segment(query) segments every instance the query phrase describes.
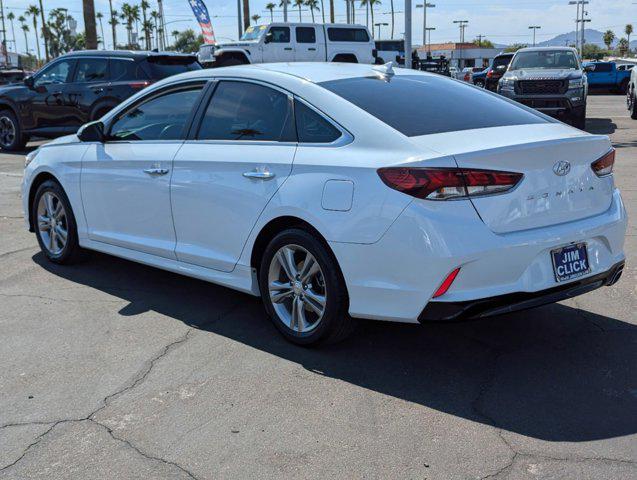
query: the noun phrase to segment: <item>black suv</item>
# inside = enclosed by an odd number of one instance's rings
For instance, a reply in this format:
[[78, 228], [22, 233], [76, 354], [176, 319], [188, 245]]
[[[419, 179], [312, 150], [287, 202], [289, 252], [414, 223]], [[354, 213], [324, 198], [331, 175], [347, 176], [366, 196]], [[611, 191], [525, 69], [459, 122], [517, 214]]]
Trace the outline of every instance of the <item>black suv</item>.
[[80, 51], [64, 55], [46, 65], [32, 76], [25, 78], [22, 84], [0, 87], [0, 148], [7, 150], [17, 150], [23, 148], [30, 136], [51, 138], [74, 133], [85, 123], [99, 118], [112, 108], [151, 83], [172, 75], [201, 68], [195, 55], [160, 52], [106, 51]]

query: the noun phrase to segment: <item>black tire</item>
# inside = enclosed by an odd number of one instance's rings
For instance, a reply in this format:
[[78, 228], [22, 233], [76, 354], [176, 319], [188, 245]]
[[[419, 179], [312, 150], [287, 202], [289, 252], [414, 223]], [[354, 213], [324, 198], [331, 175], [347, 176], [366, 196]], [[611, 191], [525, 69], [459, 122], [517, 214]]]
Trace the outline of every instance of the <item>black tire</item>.
[[[356, 321], [348, 315], [348, 298], [346, 285], [336, 260], [323, 242], [307, 231], [299, 228], [293, 228], [281, 232], [272, 239], [265, 250], [260, 263], [259, 274], [259, 282], [261, 294], [265, 309], [276, 327], [286, 339], [296, 344], [306, 346], [339, 342], [352, 333], [356, 325]], [[313, 256], [320, 268], [323, 281], [322, 287], [325, 298], [325, 305], [323, 313], [312, 330], [305, 332], [298, 332], [287, 325], [277, 312], [270, 297], [269, 284], [271, 267], [275, 256], [280, 249], [287, 246], [300, 247]], [[286, 301], [292, 302], [293, 295]], [[304, 259], [302, 251], [299, 258]]]
[[222, 59], [219, 63], [218, 67], [226, 67], [231, 66], [242, 65], [246, 63], [236, 58], [225, 58], [227, 59]]
[[629, 81], [629, 79], [624, 79], [621, 83], [619, 87], [619, 91], [616, 93], [622, 94], [626, 94], [628, 89]]
[[476, 86], [481, 88], [485, 88], [485, 84], [484, 80], [480, 79], [479, 79], [474, 82]]
[[0, 149], [7, 151], [18, 151], [24, 149], [28, 140], [28, 136], [23, 133], [20, 124], [12, 110], [5, 109], [0, 111]]
[[584, 130], [586, 126], [586, 105], [579, 107], [575, 107], [570, 114], [570, 122], [572, 126], [581, 130]]
[[[55, 180], [47, 180], [39, 186], [34, 196], [34, 200], [31, 206], [31, 217], [33, 221], [34, 228], [39, 245], [42, 251], [50, 262], [58, 264], [73, 264], [84, 259], [86, 255], [86, 251], [79, 246], [76, 221], [69, 201], [62, 187]], [[50, 247], [46, 245], [39, 227], [38, 205], [43, 196], [48, 193], [52, 193], [55, 198], [61, 203], [64, 209], [65, 215], [64, 221], [59, 224], [66, 228], [67, 236], [64, 247], [58, 252], [52, 252]]]

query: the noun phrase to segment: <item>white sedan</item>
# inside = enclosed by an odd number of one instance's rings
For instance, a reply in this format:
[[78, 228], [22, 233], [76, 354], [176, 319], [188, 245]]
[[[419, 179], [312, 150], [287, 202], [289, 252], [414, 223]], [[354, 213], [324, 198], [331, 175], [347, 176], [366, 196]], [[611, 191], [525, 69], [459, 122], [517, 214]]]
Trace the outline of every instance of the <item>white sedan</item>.
[[171, 77], [141, 91], [98, 121], [85, 125], [76, 135], [58, 139], [28, 154], [23, 185], [24, 212], [28, 228], [35, 232], [42, 251], [51, 262], [68, 263], [79, 259], [85, 250], [95, 250], [230, 287], [262, 298], [270, 318], [287, 339], [300, 344], [335, 341], [351, 332], [357, 318], [415, 322], [485, 317], [557, 301], [615, 283], [623, 271], [626, 213], [613, 179], [614, 152], [607, 137], [587, 134], [479, 88], [436, 75], [383, 66], [291, 63], [204, 70]]

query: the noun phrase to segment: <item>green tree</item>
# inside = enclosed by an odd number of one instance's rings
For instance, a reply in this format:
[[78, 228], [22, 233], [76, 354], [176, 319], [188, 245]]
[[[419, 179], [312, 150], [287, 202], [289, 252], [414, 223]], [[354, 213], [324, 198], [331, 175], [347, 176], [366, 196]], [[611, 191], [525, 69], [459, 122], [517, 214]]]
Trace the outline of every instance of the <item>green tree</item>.
[[119, 23], [117, 19], [118, 18], [118, 14], [116, 10], [113, 10], [112, 4], [112, 0], [109, 0], [109, 7], [110, 19], [108, 22], [111, 26], [112, 39], [113, 45], [113, 49], [117, 49], [116, 26]]
[[319, 6], [318, 5], [318, 0], [305, 0], [305, 4], [310, 10], [312, 19], [312, 23], [315, 23], [314, 10], [320, 10]]
[[588, 43], [585, 43], [583, 47], [582, 53], [582, 57], [586, 59], [596, 60], [600, 60], [605, 56], [605, 51], [597, 45]]
[[251, 16], [252, 21], [257, 25], [259, 20], [261, 17], [260, 15], [256, 14], [255, 14]]
[[144, 35], [145, 42], [145, 46], [146, 50], [150, 50], [151, 36], [152, 25], [149, 21], [147, 15], [147, 10], [151, 7], [147, 0], [142, 0], [140, 5], [142, 12], [142, 31]]
[[496, 47], [494, 45], [490, 40], [486, 39], [475, 38], [472, 43], [476, 44], [477, 45], [481, 48], [489, 48], [491, 49]]
[[504, 49], [504, 52], [517, 52], [519, 49], [527, 47], [527, 45], [523, 44], [516, 43], [509, 46]]
[[298, 8], [299, 14], [299, 22], [302, 22], [302, 7], [305, 3], [305, 1], [303, 0], [294, 0], [294, 1], [293, 5]]
[[176, 51], [187, 53], [193, 53], [198, 51], [200, 46], [204, 43], [204, 41], [202, 34], [196, 35], [192, 29], [187, 29], [179, 34], [175, 42], [174, 47]]
[[[366, 0], [369, 5], [370, 10], [371, 14], [371, 21], [373, 27], [375, 21], [374, 18], [374, 7], [377, 5], [381, 5], [381, 0]], [[372, 38], [374, 35], [374, 31], [372, 27]]]
[[627, 36], [628, 48], [628, 52], [630, 55], [630, 37], [633, 32], [633, 28], [632, 24], [627, 24], [625, 27], [625, 33]]
[[621, 38], [618, 43], [618, 44], [617, 48], [620, 55], [621, 56], [626, 56], [629, 49], [629, 45], [627, 39], [625, 38]]
[[265, 7], [268, 11], [269, 10], [271, 18], [271, 22], [273, 22], [273, 11], [276, 6], [275, 4], [270, 2], [271, 3], [267, 3]]
[[40, 9], [35, 5], [30, 5], [26, 10], [25, 14], [32, 17], [33, 26], [35, 35], [37, 51], [37, 56], [39, 62], [41, 59], [40, 47], [39, 43], [38, 36], [37, 20], [40, 13]]
[[104, 16], [101, 12], [96, 12], [95, 16], [99, 23], [100, 27], [100, 32], [101, 38], [100, 40], [103, 46], [103, 49], [106, 49], [105, 37], [104, 36], [103, 25], [102, 21]]
[[603, 41], [605, 44], [608, 50], [610, 50], [613, 43], [616, 37], [613, 31], [609, 30], [607, 30], [603, 35]]

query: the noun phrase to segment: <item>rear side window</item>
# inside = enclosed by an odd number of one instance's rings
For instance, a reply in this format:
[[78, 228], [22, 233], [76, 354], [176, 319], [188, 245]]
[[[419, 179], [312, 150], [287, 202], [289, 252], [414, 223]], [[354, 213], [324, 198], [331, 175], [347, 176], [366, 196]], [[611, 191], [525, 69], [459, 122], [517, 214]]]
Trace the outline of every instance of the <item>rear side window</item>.
[[369, 42], [369, 36], [366, 30], [358, 28], [328, 28], [328, 40], [335, 42]]
[[341, 136], [341, 132], [319, 114], [301, 102], [295, 99], [295, 116], [298, 141], [302, 143], [330, 143], [335, 141]]
[[291, 120], [290, 103], [287, 95], [271, 88], [249, 82], [223, 81], [218, 85], [208, 106], [200, 127], [197, 138], [203, 140], [285, 141], [295, 141], [294, 128]]
[[125, 81], [144, 80], [148, 80], [148, 77], [141, 68], [138, 63], [133, 60], [121, 59], [110, 59], [110, 76], [112, 81]]
[[407, 136], [415, 136], [465, 130], [513, 125], [548, 123], [544, 117], [493, 94], [475, 88], [440, 76], [439, 75], [396, 75], [392, 77], [361, 77], [323, 82], [320, 85], [347, 100]]
[[311, 27], [297, 27], [295, 31], [296, 31], [296, 39], [298, 43], [316, 43], [316, 37], [315, 28]]
[[127, 111], [112, 124], [110, 131], [111, 140], [133, 141], [148, 140], [177, 140], [185, 137], [186, 123], [195, 104], [199, 97], [202, 86], [170, 92], [137, 105]]
[[80, 58], [78, 60], [78, 64], [75, 76], [75, 82], [101, 82], [108, 79], [108, 58]]
[[149, 74], [152, 80], [159, 80], [174, 75], [195, 70], [200, 70], [201, 66], [195, 58], [184, 56], [183, 57], [177, 56], [150, 56], [143, 63]]

